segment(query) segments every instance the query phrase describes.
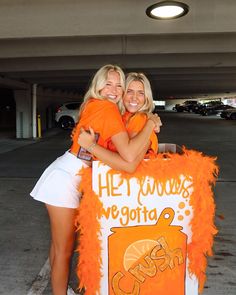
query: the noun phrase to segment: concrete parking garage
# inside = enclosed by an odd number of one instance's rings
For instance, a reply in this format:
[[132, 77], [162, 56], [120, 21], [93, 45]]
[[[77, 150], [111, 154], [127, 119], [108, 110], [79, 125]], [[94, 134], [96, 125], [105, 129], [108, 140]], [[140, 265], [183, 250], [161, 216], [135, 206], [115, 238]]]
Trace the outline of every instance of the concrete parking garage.
[[[8, 295], [47, 294], [51, 293], [48, 281], [48, 268], [45, 264], [48, 256], [49, 236], [49, 227], [46, 210], [42, 204], [32, 200], [29, 196], [29, 192], [45, 167], [68, 148], [70, 144], [69, 132], [56, 129], [38, 141], [29, 141], [27, 145], [22, 146], [14, 145], [7, 151], [1, 151], [0, 158], [0, 221], [1, 225], [0, 280], [0, 294]], [[215, 189], [216, 214], [215, 221], [219, 231], [215, 241], [213, 257], [209, 259], [208, 276], [203, 295], [234, 295], [236, 291], [236, 251], [234, 246], [236, 242], [236, 222], [235, 211], [236, 205], [235, 201], [236, 181], [235, 166], [236, 158], [235, 154], [236, 138], [235, 133], [236, 121], [228, 121], [218, 118], [202, 118], [194, 114], [179, 114], [172, 112], [159, 113], [164, 123], [159, 138], [160, 142], [171, 142], [201, 151], [208, 155], [217, 156], [217, 162], [220, 167], [220, 172]], [[40, 285], [39, 293], [28, 293], [36, 281]], [[46, 271], [45, 280], [41, 283], [38, 275], [42, 269]], [[75, 290], [77, 282], [73, 271], [70, 284]]]
[[[51, 0], [45, 1], [23, 0], [0, 1], [0, 88], [8, 90], [14, 96], [15, 116], [11, 117], [15, 124], [0, 129], [0, 206], [1, 241], [0, 264], [0, 294], [28, 294], [32, 286], [39, 286], [38, 293], [50, 294], [50, 288], [47, 284], [47, 274], [45, 284], [40, 284], [41, 271], [45, 265], [49, 240], [49, 230], [46, 213], [43, 206], [32, 201], [28, 195], [30, 190], [45, 167], [69, 146], [70, 140], [67, 133], [54, 128], [53, 113], [55, 106], [66, 101], [81, 99], [92, 74], [105, 63], [118, 63], [127, 71], [143, 71], [150, 78], [155, 98], [176, 104], [179, 99], [236, 98], [236, 3], [232, 0], [207, 0], [203, 1], [185, 0], [191, 10], [184, 18], [161, 22], [148, 18], [145, 12], [148, 5], [154, 3], [147, 1], [113, 1], [103, 0], [97, 1]], [[234, 212], [236, 207], [234, 199], [235, 185], [235, 121], [220, 120], [216, 118], [200, 118], [192, 114], [162, 113], [164, 125], [160, 137], [160, 142], [172, 142], [202, 151], [208, 155], [218, 156], [218, 163], [221, 169], [215, 190], [217, 209], [216, 223], [220, 231], [216, 239], [215, 255], [210, 261], [204, 295], [223, 294], [232, 295], [236, 293], [235, 278], [235, 219]], [[40, 115], [43, 131], [43, 139], [37, 139], [37, 115]], [[10, 123], [8, 115], [5, 110], [0, 119], [0, 124]], [[73, 275], [70, 286], [75, 287], [76, 283]]]

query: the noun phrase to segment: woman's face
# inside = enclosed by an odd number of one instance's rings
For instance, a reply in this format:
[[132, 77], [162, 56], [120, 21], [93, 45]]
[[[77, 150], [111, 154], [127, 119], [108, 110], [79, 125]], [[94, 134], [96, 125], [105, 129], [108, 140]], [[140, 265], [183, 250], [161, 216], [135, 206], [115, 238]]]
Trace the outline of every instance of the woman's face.
[[123, 97], [123, 102], [125, 107], [127, 111], [131, 113], [135, 113], [141, 109], [145, 102], [145, 97], [144, 86], [142, 82], [138, 81], [132, 81], [128, 86], [127, 90]]
[[100, 91], [100, 95], [104, 97], [109, 99], [115, 103], [119, 103], [118, 102], [121, 98], [123, 94], [123, 90], [122, 88], [121, 81], [119, 73], [118, 73], [114, 71], [109, 71], [105, 85]]

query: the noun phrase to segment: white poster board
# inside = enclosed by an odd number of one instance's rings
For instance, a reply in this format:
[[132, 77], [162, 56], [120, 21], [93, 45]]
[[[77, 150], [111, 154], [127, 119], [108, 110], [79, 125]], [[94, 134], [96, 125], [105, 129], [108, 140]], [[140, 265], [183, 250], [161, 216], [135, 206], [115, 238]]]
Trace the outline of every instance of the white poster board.
[[132, 294], [149, 295], [153, 294], [164, 295], [198, 295], [198, 283], [195, 276], [190, 276], [188, 269], [187, 246], [191, 240], [191, 231], [190, 222], [193, 216], [193, 210], [189, 203], [190, 198], [193, 188], [191, 179], [180, 175], [178, 180], [170, 178], [167, 182], [147, 177], [142, 179], [132, 178], [121, 178], [119, 174], [109, 173], [109, 168], [96, 160], [93, 164], [92, 184], [94, 192], [98, 195], [103, 204], [103, 215], [100, 221], [101, 225], [102, 257], [102, 274], [100, 295], [118, 295]]

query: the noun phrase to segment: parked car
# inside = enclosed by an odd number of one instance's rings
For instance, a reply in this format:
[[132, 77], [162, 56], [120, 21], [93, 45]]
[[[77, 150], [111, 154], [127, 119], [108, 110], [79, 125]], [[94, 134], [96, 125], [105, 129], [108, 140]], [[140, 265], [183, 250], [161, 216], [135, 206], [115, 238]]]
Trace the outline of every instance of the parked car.
[[68, 102], [66, 103], [65, 103], [58, 108], [55, 114], [55, 120], [59, 126], [63, 129], [70, 129], [74, 127], [78, 119], [78, 116], [79, 108], [82, 102]]
[[198, 101], [190, 100], [185, 101], [183, 104], [176, 104], [175, 106], [175, 110], [178, 112], [185, 112], [183, 111], [191, 112], [193, 111], [193, 107], [197, 105], [198, 103]]
[[231, 106], [230, 105], [226, 105], [222, 104], [222, 105], [209, 106], [204, 108], [200, 111], [200, 114], [204, 116], [213, 115], [220, 115], [223, 110], [226, 110], [231, 108]]
[[221, 117], [222, 118], [234, 120], [236, 120], [236, 108], [234, 108], [230, 107], [232, 108], [222, 111], [220, 115]]
[[192, 112], [197, 113], [200, 108], [201, 108], [202, 105], [199, 101], [197, 104], [193, 104], [192, 107]]
[[199, 107], [193, 110], [195, 113], [199, 113], [199, 114], [206, 108], [208, 108], [216, 106], [221, 106], [224, 104], [220, 101], [219, 100], [215, 101], [210, 101], [206, 103], [203, 103], [198, 106]]

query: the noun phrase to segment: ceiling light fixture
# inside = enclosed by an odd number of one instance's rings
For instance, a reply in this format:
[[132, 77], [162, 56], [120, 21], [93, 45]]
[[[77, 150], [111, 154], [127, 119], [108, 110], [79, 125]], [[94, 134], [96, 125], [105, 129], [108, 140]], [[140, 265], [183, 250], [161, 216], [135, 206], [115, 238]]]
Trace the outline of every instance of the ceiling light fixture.
[[187, 14], [189, 10], [189, 6], [181, 2], [173, 1], [163, 1], [158, 3], [157, 3], [150, 6], [146, 9], [146, 14], [150, 17], [155, 19], [164, 20], [168, 20], [178, 18], [183, 16]]

